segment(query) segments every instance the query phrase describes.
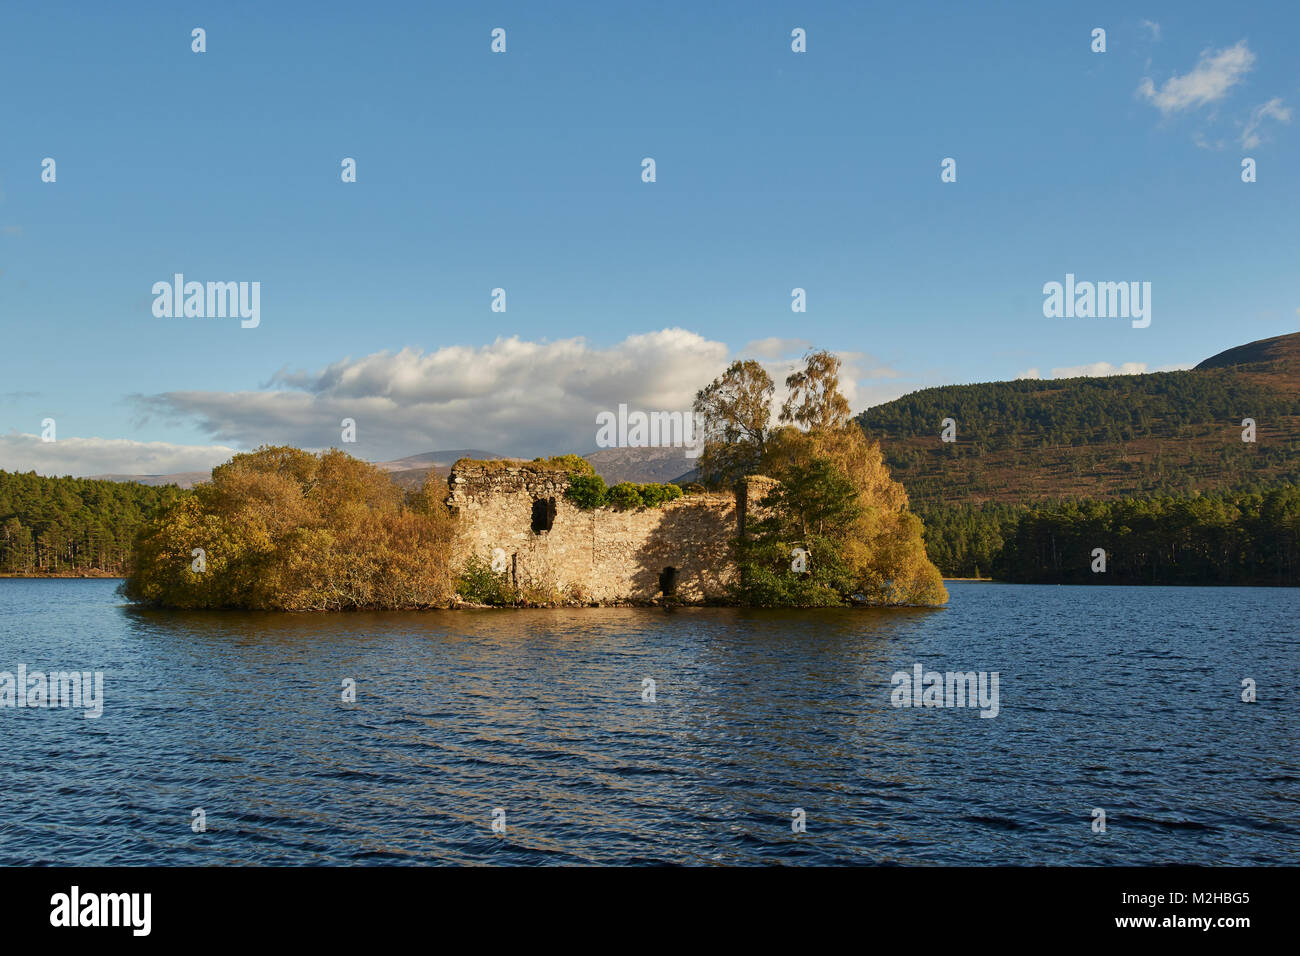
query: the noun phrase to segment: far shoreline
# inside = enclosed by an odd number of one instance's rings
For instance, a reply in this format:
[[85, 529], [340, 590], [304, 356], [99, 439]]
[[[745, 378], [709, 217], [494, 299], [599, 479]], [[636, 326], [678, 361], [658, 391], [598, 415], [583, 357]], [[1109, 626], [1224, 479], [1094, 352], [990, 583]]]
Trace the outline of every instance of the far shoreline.
[[99, 573], [79, 571], [77, 572], [38, 573], [6, 572], [0, 572], [0, 578], [23, 579], [80, 579], [125, 580], [125, 575], [99, 572]]

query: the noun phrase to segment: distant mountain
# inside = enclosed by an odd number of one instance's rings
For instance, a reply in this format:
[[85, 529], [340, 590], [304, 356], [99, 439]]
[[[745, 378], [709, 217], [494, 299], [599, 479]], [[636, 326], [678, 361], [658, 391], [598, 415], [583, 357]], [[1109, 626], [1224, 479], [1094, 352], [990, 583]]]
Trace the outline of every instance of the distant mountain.
[[427, 471], [433, 468], [448, 468], [461, 458], [471, 458], [483, 460], [493, 460], [507, 457], [494, 453], [476, 449], [457, 449], [455, 450], [433, 451], [390, 461], [376, 463], [377, 467], [392, 472], [420, 469]]
[[[638, 449], [603, 449], [584, 456], [607, 484], [615, 485], [621, 481], [672, 481], [685, 475], [684, 480], [692, 480], [696, 459], [685, 457], [680, 447], [638, 447]], [[378, 463], [400, 485], [413, 488], [422, 484], [431, 471], [444, 477], [451, 473], [451, 467], [459, 458], [502, 459], [511, 457], [477, 449], [459, 449], [454, 451], [428, 451], [424, 454]]]
[[[641, 483], [694, 480], [695, 459], [687, 458], [680, 447], [606, 448], [584, 456], [609, 485], [625, 481]], [[461, 458], [488, 459], [506, 459], [512, 457], [476, 449], [429, 452], [387, 462], [375, 463], [389, 473], [395, 483], [408, 488], [420, 487], [431, 472], [443, 477], [448, 475], [453, 464]]]
[[460, 458], [472, 458], [484, 460], [493, 460], [508, 457], [491, 452], [475, 449], [454, 449], [428, 452], [390, 461], [376, 463], [376, 467], [388, 471], [394, 483], [409, 490], [422, 488], [431, 472], [445, 478], [449, 474], [452, 466]]
[[698, 458], [689, 458], [682, 447], [606, 448], [584, 456], [607, 483], [611, 485], [626, 481], [640, 483], [651, 482], [666, 483], [679, 479], [692, 480]]
[[[686, 458], [681, 447], [608, 448], [584, 456], [609, 485], [625, 481], [641, 483], [693, 480], [695, 459]], [[436, 451], [376, 464], [389, 472], [395, 483], [408, 488], [421, 487], [430, 472], [446, 477], [452, 466], [459, 458], [489, 459], [506, 459], [512, 457], [475, 449], [462, 449], [447, 451]]]
[[[1300, 332], [1239, 346], [1213, 356], [1191, 370], [1138, 375], [983, 383], [925, 389], [865, 411], [857, 419], [870, 437], [878, 438], [891, 472], [907, 489], [915, 505], [923, 509], [945, 501], [1012, 503], [1066, 497], [1111, 497], [1157, 493], [1180, 494], [1300, 481]], [[940, 433], [945, 419], [955, 420], [956, 442], [943, 443]], [[1244, 442], [1242, 421], [1248, 417], [1256, 422], [1256, 442]]]

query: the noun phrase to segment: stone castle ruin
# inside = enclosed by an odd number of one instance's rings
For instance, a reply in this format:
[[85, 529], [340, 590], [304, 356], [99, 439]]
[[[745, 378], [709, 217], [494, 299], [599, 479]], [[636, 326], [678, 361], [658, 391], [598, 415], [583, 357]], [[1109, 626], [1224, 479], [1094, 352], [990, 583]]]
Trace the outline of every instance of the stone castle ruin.
[[474, 557], [505, 571], [516, 588], [582, 603], [649, 603], [666, 597], [685, 603], [722, 602], [736, 575], [733, 544], [743, 534], [747, 502], [761, 500], [771, 479], [750, 478], [738, 492], [693, 494], [654, 507], [581, 509], [566, 497], [570, 474], [538, 463], [457, 461], [450, 475], [448, 504], [457, 521], [458, 537], [455, 560], [459, 565]]

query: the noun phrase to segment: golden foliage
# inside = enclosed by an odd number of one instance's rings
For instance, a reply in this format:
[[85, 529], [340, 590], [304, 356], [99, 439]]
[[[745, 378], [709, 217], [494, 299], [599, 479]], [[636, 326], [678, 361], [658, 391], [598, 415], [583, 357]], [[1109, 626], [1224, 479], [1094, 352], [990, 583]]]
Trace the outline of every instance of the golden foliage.
[[779, 428], [769, 438], [764, 472], [777, 479], [795, 465], [821, 458], [831, 460], [856, 490], [860, 514], [841, 543], [841, 557], [847, 564], [856, 583], [856, 592], [871, 604], [940, 605], [949, 599], [940, 574], [926, 554], [920, 519], [909, 510], [906, 490], [890, 476], [878, 443], [870, 440], [854, 422], [835, 428], [805, 432], [791, 426]]
[[[383, 471], [337, 450], [314, 454], [287, 447], [264, 447], [213, 469], [213, 479], [152, 520], [135, 542], [135, 569], [124, 586], [127, 597], [140, 602], [183, 608], [228, 607], [287, 610], [334, 610], [360, 608], [411, 608], [447, 605], [453, 592], [449, 566], [453, 534], [452, 519], [435, 487], [428, 485], [408, 501]], [[201, 549], [206, 567], [195, 571], [194, 549]]]
[[737, 360], [711, 384], [698, 391], [692, 409], [703, 421], [705, 445], [697, 466], [704, 482], [711, 487], [730, 487], [752, 471], [761, 461], [768, 432], [774, 384], [759, 362]]
[[781, 408], [779, 419], [782, 424], [796, 424], [811, 431], [838, 430], [847, 422], [850, 412], [849, 402], [837, 389], [841, 360], [829, 351], [821, 350], [808, 353], [805, 357], [805, 368], [788, 376], [785, 382], [790, 394]]

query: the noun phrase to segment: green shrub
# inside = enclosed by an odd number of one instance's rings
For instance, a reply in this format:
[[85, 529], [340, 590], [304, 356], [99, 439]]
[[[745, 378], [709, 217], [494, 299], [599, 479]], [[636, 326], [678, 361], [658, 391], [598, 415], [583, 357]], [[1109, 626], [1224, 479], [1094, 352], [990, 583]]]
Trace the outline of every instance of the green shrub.
[[607, 494], [607, 503], [613, 506], [626, 509], [641, 507], [644, 503], [642, 498], [640, 486], [631, 482], [622, 482], [609, 488]]
[[507, 572], [494, 572], [488, 563], [477, 556], [472, 556], [462, 569], [457, 581], [457, 592], [462, 600], [471, 603], [494, 605], [510, 605], [518, 602], [518, 596], [510, 583]]
[[656, 507], [666, 502], [682, 498], [682, 489], [674, 484], [622, 482], [607, 488], [605, 481], [598, 474], [587, 475], [572, 475], [565, 497], [578, 507], [585, 510], [606, 506], [621, 508]]
[[565, 493], [565, 497], [577, 507], [584, 510], [597, 508], [606, 504], [608, 491], [604, 479], [598, 475], [575, 474], [571, 478], [569, 486]]
[[682, 489], [675, 484], [647, 483], [640, 486], [640, 494], [642, 502], [646, 507], [656, 507], [668, 501], [675, 500], [682, 497]]

